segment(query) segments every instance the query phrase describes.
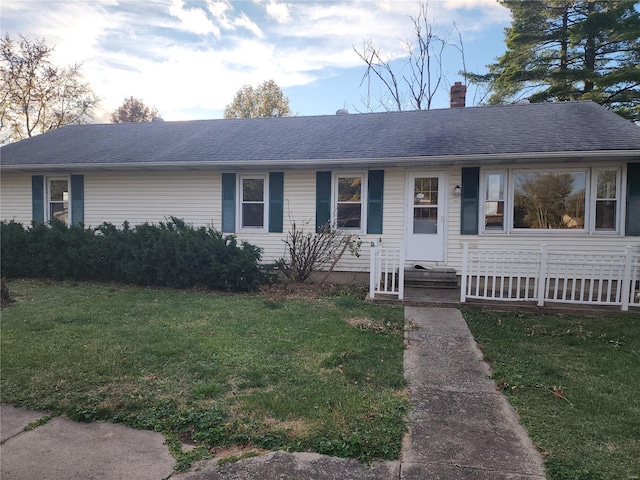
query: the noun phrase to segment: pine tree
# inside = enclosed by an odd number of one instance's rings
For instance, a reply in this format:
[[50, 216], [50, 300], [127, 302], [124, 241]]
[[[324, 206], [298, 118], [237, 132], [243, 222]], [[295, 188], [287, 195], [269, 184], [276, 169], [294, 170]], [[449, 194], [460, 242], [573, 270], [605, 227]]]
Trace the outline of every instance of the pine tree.
[[531, 102], [578, 100], [592, 100], [634, 121], [640, 121], [640, 15], [635, 1], [625, 0], [528, 0], [500, 0], [500, 3], [511, 10], [513, 20], [506, 32], [507, 51], [489, 67], [489, 75], [469, 75], [471, 81], [489, 84], [492, 94], [488, 101], [492, 104], [505, 103], [528, 97]]

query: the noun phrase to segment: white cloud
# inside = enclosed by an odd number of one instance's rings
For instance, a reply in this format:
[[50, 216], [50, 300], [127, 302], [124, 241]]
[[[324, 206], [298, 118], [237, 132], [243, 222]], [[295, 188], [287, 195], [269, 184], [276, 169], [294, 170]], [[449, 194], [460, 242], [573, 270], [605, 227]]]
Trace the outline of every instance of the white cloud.
[[243, 11], [235, 20], [234, 23], [237, 26], [242, 27], [253, 33], [256, 37], [260, 38], [264, 38], [264, 34], [257, 24], [252, 21]]
[[171, 5], [169, 9], [169, 13], [180, 20], [180, 28], [189, 32], [200, 35], [212, 34], [219, 38], [220, 35], [220, 29], [209, 20], [205, 11], [200, 8], [184, 8], [185, 4], [183, 0], [172, 0]]
[[270, 0], [266, 6], [266, 10], [269, 16], [274, 19], [281, 24], [285, 24], [291, 22], [292, 18], [289, 12], [289, 7], [287, 3], [279, 2], [275, 0]]
[[231, 3], [227, 0], [207, 0], [207, 7], [209, 11], [217, 21], [223, 29], [228, 30], [233, 30], [234, 28], [233, 22], [228, 19], [228, 14], [231, 14], [233, 11], [233, 7]]
[[[24, 0], [3, 0], [3, 36], [9, 27], [13, 36], [19, 32], [45, 38], [47, 42], [56, 45], [55, 62], [64, 65], [82, 62], [84, 75], [94, 90], [104, 100], [96, 118], [102, 121], [130, 95], [140, 98], [148, 105], [155, 105], [166, 119], [194, 118], [191, 112], [221, 111], [240, 86], [273, 79], [283, 88], [306, 85], [344, 70], [362, 65], [352, 47], [370, 39], [384, 51], [396, 57], [403, 55], [402, 39], [410, 38], [414, 32], [408, 16], [417, 14], [417, 1], [374, 0], [332, 2], [257, 0], [253, 3], [233, 2], [226, 0], [208, 0], [195, 8], [183, 0], [78, 0], [74, 1]], [[501, 7], [495, 7], [494, 0], [431, 0], [430, 11], [441, 27], [448, 27], [455, 19], [464, 36], [495, 27], [498, 18], [509, 11]]]

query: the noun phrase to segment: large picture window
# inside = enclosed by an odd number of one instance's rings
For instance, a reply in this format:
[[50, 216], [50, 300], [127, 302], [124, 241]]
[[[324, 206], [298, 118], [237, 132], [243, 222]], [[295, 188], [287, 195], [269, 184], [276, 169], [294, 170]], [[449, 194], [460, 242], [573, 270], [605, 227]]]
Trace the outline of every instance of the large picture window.
[[484, 201], [484, 213], [481, 218], [480, 224], [484, 233], [540, 231], [570, 231], [592, 233], [619, 232], [620, 213], [621, 177], [620, 168], [603, 168], [518, 170], [508, 169], [484, 172], [481, 178], [481, 194]]
[[514, 176], [514, 197], [513, 228], [518, 229], [584, 229], [585, 223], [585, 208], [586, 172], [517, 172]]

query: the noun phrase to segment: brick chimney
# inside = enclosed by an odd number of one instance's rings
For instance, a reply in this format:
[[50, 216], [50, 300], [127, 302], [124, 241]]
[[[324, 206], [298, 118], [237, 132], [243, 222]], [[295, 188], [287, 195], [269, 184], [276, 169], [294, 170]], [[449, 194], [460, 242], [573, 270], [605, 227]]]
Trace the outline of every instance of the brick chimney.
[[466, 91], [467, 89], [465, 85], [458, 81], [455, 84], [451, 86], [450, 93], [450, 107], [453, 108], [460, 107], [464, 108], [466, 101]]

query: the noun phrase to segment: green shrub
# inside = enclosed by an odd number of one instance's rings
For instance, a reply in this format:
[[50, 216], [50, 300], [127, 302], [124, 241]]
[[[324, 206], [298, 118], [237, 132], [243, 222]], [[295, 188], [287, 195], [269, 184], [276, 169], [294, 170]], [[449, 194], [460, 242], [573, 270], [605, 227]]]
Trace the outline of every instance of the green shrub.
[[180, 288], [202, 288], [235, 291], [252, 291], [269, 280], [267, 269], [260, 265], [261, 249], [246, 242], [238, 243], [234, 236], [225, 236], [217, 230], [207, 227], [195, 228], [172, 216], [168, 222], [156, 224], [145, 223], [131, 228], [126, 221], [121, 229], [107, 222], [94, 229], [79, 225], [69, 226], [55, 220], [49, 224], [34, 223], [28, 229], [13, 221], [0, 223], [2, 275], [14, 278], [34, 277], [58, 279], [116, 281], [131, 284]]

